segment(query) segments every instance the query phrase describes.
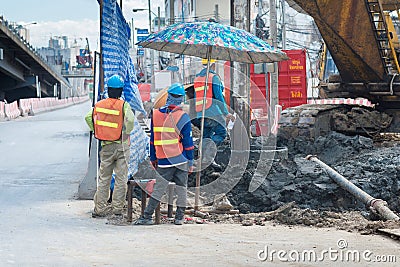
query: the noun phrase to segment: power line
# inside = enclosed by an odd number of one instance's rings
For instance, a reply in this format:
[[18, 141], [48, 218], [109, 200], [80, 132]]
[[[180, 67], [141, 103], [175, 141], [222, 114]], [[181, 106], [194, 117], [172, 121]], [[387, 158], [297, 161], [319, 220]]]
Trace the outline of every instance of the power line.
[[294, 41], [295, 40], [287, 40], [288, 42], [293, 44], [299, 47], [299, 48], [303, 48], [308, 49], [306, 50], [311, 52], [318, 53], [320, 52], [319, 48], [318, 50], [316, 49], [312, 49], [314, 48], [307, 47], [295, 41], [302, 41], [298, 40]]

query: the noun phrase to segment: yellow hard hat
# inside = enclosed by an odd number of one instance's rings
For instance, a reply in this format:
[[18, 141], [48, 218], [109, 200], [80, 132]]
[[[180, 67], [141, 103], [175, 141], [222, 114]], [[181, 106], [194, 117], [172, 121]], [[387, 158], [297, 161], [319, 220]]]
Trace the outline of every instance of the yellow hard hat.
[[[205, 65], [209, 62], [208, 61], [207, 59], [202, 59], [202, 64]], [[210, 59], [210, 64], [217, 62], [215, 61], [217, 60], [211, 59]]]

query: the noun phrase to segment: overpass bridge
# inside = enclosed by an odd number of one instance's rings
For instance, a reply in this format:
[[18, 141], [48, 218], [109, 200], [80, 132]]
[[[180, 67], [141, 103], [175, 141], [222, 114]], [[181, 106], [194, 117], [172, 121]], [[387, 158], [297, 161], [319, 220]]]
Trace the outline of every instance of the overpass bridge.
[[59, 73], [53, 68], [47, 64], [45, 60], [23, 37], [19, 35], [18, 30], [14, 27], [4, 18], [0, 17], [0, 101], [6, 101], [10, 103], [16, 100], [26, 98], [57, 96], [64, 98], [71, 89], [70, 83]]

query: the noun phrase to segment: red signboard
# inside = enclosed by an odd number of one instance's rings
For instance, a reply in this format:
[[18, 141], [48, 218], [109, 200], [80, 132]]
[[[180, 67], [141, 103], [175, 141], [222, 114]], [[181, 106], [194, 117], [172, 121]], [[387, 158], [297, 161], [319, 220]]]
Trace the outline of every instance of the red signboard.
[[[279, 104], [281, 105], [283, 109], [296, 106], [307, 103], [307, 88], [306, 65], [306, 50], [282, 50], [287, 54], [290, 59], [286, 61], [282, 61], [278, 63], [279, 70], [278, 85]], [[254, 65], [251, 65], [251, 79], [254, 83], [256, 87], [258, 87], [265, 97], [267, 96], [265, 86], [265, 73], [255, 73], [254, 69]], [[260, 101], [255, 88], [251, 88], [251, 102], [250, 106], [254, 109], [257, 109], [261, 107], [266, 107]], [[270, 77], [268, 77], [268, 81], [270, 84]]]
[[[306, 50], [282, 50], [287, 54], [290, 59], [286, 61], [282, 61], [278, 63], [279, 72], [278, 83], [278, 87], [279, 103], [283, 109], [296, 106], [307, 103], [307, 88], [306, 65]], [[257, 135], [260, 135], [260, 128], [263, 128], [262, 125], [266, 127], [267, 115], [270, 110], [267, 106], [269, 102], [266, 87], [266, 70], [262, 70], [262, 65], [255, 66], [250, 64], [250, 77], [251, 81], [250, 90], [250, 106], [252, 110], [251, 117], [256, 120], [252, 122], [257, 130]], [[225, 87], [230, 86], [230, 77], [229, 62], [226, 62], [224, 70], [224, 79]], [[229, 100], [229, 94], [228, 90], [225, 90], [226, 99]], [[270, 83], [270, 78], [268, 74], [268, 83]]]
[[[278, 63], [279, 71], [278, 83], [279, 103], [283, 109], [307, 103], [307, 89], [306, 66], [306, 50], [282, 50], [287, 54], [290, 59], [286, 61], [282, 61]], [[250, 105], [253, 110], [263, 109], [263, 115], [266, 115], [267, 109], [266, 98], [268, 98], [266, 92], [265, 71], [255, 70], [256, 69], [254, 65], [250, 65], [250, 76], [251, 80], [250, 93]], [[226, 88], [230, 86], [230, 77], [229, 62], [226, 62], [224, 70], [224, 82]], [[228, 101], [229, 90], [225, 90], [226, 98]], [[268, 76], [268, 83], [270, 83], [270, 79]], [[255, 111], [259, 113], [261, 111]]]
[[279, 76], [278, 80], [279, 96], [279, 103], [283, 109], [296, 106], [307, 103], [307, 88], [306, 65], [306, 50], [284, 50], [290, 59], [286, 61], [279, 62]]

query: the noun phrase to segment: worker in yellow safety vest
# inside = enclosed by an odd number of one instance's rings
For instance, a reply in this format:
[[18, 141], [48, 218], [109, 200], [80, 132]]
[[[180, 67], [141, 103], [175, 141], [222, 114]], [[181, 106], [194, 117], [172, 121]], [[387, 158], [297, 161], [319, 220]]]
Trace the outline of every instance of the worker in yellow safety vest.
[[[117, 216], [122, 216], [123, 208], [125, 203], [127, 187], [128, 162], [130, 154], [130, 140], [129, 135], [133, 129], [134, 125], [134, 116], [130, 104], [120, 99], [124, 85], [124, 80], [118, 75], [112, 75], [107, 82], [107, 88], [108, 98], [102, 100], [97, 103], [92, 110], [89, 111], [85, 118], [86, 122], [96, 138], [101, 141], [100, 162], [99, 174], [97, 186], [97, 190], [94, 197], [94, 210], [92, 214], [92, 218], [103, 217], [113, 214]], [[113, 171], [115, 175], [115, 182], [111, 210], [106, 202], [109, 198], [111, 182]]]
[[175, 83], [170, 86], [168, 90], [168, 94], [165, 107], [153, 110], [151, 126], [150, 147], [150, 159], [153, 166], [160, 175], [156, 181], [152, 195], [142, 217], [135, 222], [136, 225], [149, 225], [153, 224], [152, 216], [162, 196], [165, 192], [168, 186], [168, 182], [175, 182], [176, 186], [177, 200], [177, 206], [175, 220], [175, 225], [182, 225], [184, 221], [184, 213], [186, 206], [188, 173], [193, 172], [193, 164], [194, 150], [191, 125], [189, 115], [184, 112], [180, 106], [183, 101], [185, 93], [183, 85], [179, 83]]

